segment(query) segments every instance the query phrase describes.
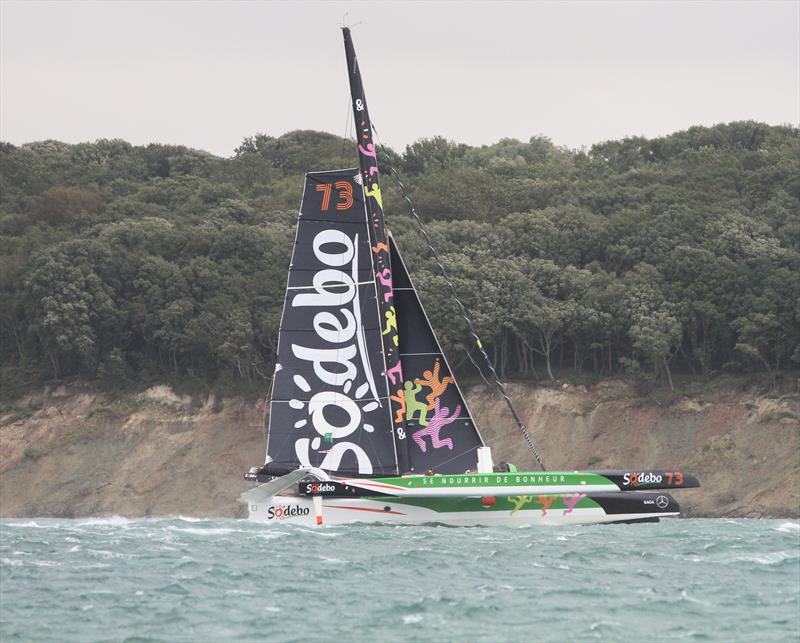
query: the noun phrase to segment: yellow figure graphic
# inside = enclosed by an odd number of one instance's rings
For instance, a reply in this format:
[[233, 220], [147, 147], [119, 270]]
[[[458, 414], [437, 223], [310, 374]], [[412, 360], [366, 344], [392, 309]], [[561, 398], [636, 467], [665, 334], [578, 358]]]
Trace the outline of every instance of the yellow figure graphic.
[[376, 201], [381, 209], [382, 211], [382, 197], [380, 187], [376, 184], [370, 189], [365, 189], [365, 194], [368, 196], [372, 196]]
[[387, 335], [393, 330], [395, 335], [391, 336], [395, 346], [398, 346], [399, 340], [397, 333], [397, 327], [396, 314], [394, 306], [391, 306], [388, 311], [386, 311], [385, 315], [387, 319], [385, 328], [382, 333], [383, 335]]
[[514, 508], [511, 512], [512, 516], [516, 512], [520, 510], [524, 505], [534, 500], [534, 496], [509, 496], [508, 499], [514, 506]]

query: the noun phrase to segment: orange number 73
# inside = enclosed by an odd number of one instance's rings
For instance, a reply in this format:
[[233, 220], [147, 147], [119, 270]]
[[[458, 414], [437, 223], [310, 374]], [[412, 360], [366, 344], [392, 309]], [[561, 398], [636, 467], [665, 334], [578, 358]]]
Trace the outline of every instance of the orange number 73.
[[336, 204], [336, 210], [342, 211], [350, 208], [354, 202], [352, 190], [352, 185], [346, 181], [337, 181], [331, 185], [331, 183], [317, 184], [315, 190], [323, 193], [321, 210], [326, 212], [329, 208], [332, 189], [335, 187], [338, 195], [338, 201]]

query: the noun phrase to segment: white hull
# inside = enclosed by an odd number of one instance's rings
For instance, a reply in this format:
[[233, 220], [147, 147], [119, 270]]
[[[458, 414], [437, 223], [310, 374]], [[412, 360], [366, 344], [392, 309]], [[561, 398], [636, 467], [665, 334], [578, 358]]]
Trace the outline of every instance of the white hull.
[[317, 515], [313, 501], [310, 497], [282, 496], [267, 497], [258, 503], [248, 503], [249, 520], [267, 525], [294, 524], [308, 526], [365, 523], [384, 523], [410, 525], [425, 524], [443, 524], [455, 526], [503, 526], [596, 524], [659, 518], [679, 515], [678, 511], [623, 513], [608, 514], [601, 507], [577, 508], [570, 511], [559, 509], [548, 511], [538, 508], [511, 510], [501, 510], [491, 507], [478, 511], [438, 511], [431, 508], [398, 503], [395, 498], [370, 499], [320, 498], [322, 507], [321, 516]]

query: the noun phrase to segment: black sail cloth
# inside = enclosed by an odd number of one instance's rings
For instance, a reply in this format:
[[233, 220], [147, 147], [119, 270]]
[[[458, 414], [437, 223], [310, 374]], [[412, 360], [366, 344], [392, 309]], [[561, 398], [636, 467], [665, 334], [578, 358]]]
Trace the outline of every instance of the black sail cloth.
[[377, 476], [411, 472], [462, 473], [477, 467], [477, 450], [483, 443], [421, 305], [402, 260], [384, 224], [377, 158], [362, 84], [349, 30], [343, 29], [358, 142], [360, 169], [307, 174], [279, 336], [278, 357], [272, 389], [266, 466], [269, 473], [277, 476], [302, 466], [314, 466], [342, 476]]
[[399, 327], [399, 346], [405, 379], [401, 390], [391, 387], [393, 396], [401, 396], [404, 407], [405, 424], [409, 437], [409, 456], [411, 472], [424, 473], [431, 470], [437, 473], [463, 473], [477, 468], [477, 449], [484, 444], [445, 358], [394, 241], [390, 234], [389, 243], [394, 274], [394, 291]]
[[266, 468], [276, 476], [303, 466], [316, 466], [335, 474], [352, 476], [393, 475], [398, 473], [382, 339], [385, 326], [379, 316], [370, 234], [358, 169], [307, 174], [290, 269], [279, 337], [278, 356], [271, 397]]

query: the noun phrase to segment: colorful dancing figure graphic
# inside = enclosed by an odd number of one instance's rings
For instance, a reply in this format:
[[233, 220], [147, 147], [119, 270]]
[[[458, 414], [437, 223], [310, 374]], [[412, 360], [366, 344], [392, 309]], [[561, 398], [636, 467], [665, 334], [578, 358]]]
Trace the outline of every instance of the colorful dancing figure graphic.
[[406, 381], [404, 385], [404, 398], [406, 406], [406, 418], [409, 422], [414, 420], [414, 415], [418, 414], [418, 423], [422, 426], [428, 426], [427, 411], [427, 406], [425, 402], [421, 402], [416, 399], [416, 395], [421, 391], [422, 387], [419, 385], [415, 385], [410, 381]]
[[414, 383], [429, 387], [431, 391], [426, 397], [428, 410], [434, 409], [435, 399], [441, 397], [449, 384], [455, 382], [451, 376], [446, 376], [440, 380], [439, 377], [441, 362], [437, 359], [434, 366], [433, 371], [427, 370], [423, 371], [423, 378], [416, 378]]
[[389, 310], [385, 311], [386, 325], [382, 333], [383, 335], [387, 335], [394, 331], [391, 337], [395, 346], [398, 346], [397, 323], [395, 310], [394, 306], [390, 306]]
[[428, 449], [423, 438], [428, 435], [431, 439], [432, 448], [437, 449], [445, 446], [452, 451], [453, 443], [452, 438], [440, 439], [440, 432], [443, 427], [455, 421], [461, 412], [461, 406], [457, 405], [453, 414], [449, 415], [449, 407], [440, 407], [440, 401], [437, 397], [435, 401], [435, 412], [433, 418], [429, 419], [426, 427], [413, 433], [412, 437], [423, 453]]

